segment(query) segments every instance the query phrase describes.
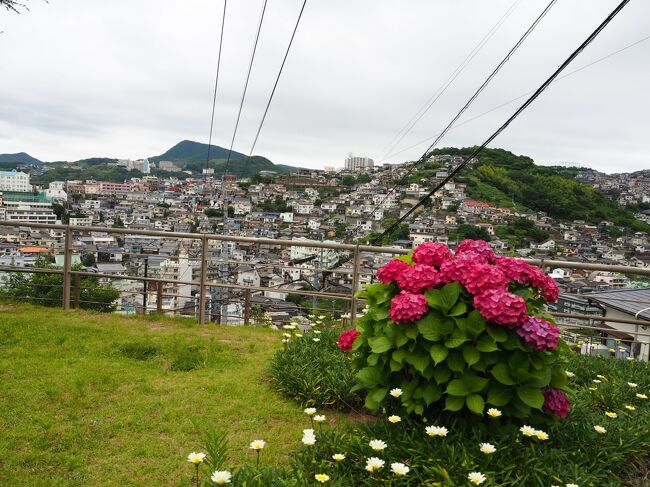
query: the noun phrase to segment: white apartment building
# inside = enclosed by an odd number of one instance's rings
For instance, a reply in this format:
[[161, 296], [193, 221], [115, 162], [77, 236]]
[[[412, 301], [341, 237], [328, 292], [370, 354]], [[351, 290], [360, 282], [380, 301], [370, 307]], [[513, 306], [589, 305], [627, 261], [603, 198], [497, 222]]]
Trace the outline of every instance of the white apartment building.
[[345, 169], [351, 171], [360, 171], [372, 169], [374, 167], [374, 163], [373, 159], [366, 157], [362, 157], [354, 156], [350, 153], [348, 157], [345, 161]]
[[[339, 252], [333, 249], [323, 249], [306, 246], [310, 243], [313, 243], [317, 241], [304, 238], [294, 238], [291, 240], [304, 245], [296, 246], [292, 246], [290, 249], [290, 260], [297, 260], [312, 256], [316, 256], [315, 259], [306, 264], [310, 267], [315, 265], [318, 266], [318, 261], [322, 260], [322, 266], [326, 268], [333, 267], [338, 262], [339, 256]], [[337, 243], [337, 242], [329, 240], [325, 240], [324, 243]]]
[[0, 171], [0, 191], [27, 192], [32, 191], [32, 187], [29, 183], [29, 174], [17, 171], [15, 169], [11, 171]]
[[53, 211], [51, 202], [35, 201], [4, 201], [5, 213], [5, 221], [13, 221], [33, 223], [38, 223], [55, 224], [57, 220], [56, 216]]
[[92, 217], [70, 217], [69, 221], [70, 225], [75, 226], [92, 226], [93, 222], [93, 221]]

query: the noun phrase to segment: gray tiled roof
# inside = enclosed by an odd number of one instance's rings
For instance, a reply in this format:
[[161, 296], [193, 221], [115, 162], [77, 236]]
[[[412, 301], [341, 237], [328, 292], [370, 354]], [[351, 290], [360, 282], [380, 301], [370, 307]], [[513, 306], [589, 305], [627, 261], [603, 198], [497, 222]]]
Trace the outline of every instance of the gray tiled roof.
[[641, 289], [626, 289], [602, 292], [585, 294], [584, 297], [625, 313], [629, 314], [634, 318], [650, 320], [650, 288], [645, 288]]

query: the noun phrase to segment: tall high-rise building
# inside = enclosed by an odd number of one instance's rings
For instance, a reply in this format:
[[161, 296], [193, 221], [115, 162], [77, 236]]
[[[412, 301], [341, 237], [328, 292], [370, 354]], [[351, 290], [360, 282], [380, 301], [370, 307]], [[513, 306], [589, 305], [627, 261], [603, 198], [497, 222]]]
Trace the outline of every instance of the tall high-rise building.
[[366, 157], [353, 156], [351, 152], [348, 157], [345, 161], [345, 169], [351, 171], [360, 171], [372, 169], [374, 167], [374, 163], [373, 159]]

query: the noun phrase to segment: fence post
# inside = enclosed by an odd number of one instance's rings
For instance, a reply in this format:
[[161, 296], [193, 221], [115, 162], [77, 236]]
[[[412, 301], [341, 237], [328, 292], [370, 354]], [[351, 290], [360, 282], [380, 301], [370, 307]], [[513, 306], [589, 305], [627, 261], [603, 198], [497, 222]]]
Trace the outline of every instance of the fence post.
[[148, 281], [145, 279], [148, 278], [148, 257], [145, 257], [144, 266], [144, 273], [145, 281], [143, 281], [143, 315], [148, 315]]
[[352, 293], [350, 319], [350, 325], [353, 329], [356, 324], [357, 305], [357, 301], [356, 294], [358, 290], [358, 287], [360, 259], [359, 245], [357, 244], [354, 251], [353, 266], [353, 270], [351, 290]]
[[71, 278], [72, 256], [72, 232], [69, 223], [65, 231], [64, 252], [63, 284], [63, 310], [70, 310]]
[[244, 312], [244, 322], [245, 326], [250, 324], [251, 304], [251, 292], [250, 288], [245, 290]]
[[75, 274], [75, 290], [74, 305], [75, 309], [79, 309], [80, 307], [81, 282], [81, 277], [79, 274]]
[[162, 304], [163, 296], [163, 282], [161, 281], [156, 281], [157, 286], [156, 293], [156, 313], [158, 314], [162, 314], [162, 308], [163, 302]]
[[199, 301], [199, 324], [205, 324], [206, 298], [207, 267], [208, 247], [208, 240], [206, 235], [203, 235], [201, 239], [201, 259], [200, 278]]

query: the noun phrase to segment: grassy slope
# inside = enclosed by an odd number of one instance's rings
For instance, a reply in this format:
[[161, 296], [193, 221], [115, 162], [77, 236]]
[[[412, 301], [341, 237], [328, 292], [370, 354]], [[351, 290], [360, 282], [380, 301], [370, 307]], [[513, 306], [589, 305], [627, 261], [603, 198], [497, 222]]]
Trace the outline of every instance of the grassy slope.
[[[246, 447], [251, 440], [261, 438], [269, 442], [261, 458], [268, 464], [282, 464], [298, 444], [305, 421], [299, 406], [284, 399], [271, 390], [264, 373], [269, 358], [278, 347], [278, 332], [244, 327], [200, 326], [172, 320], [147, 320], [88, 313], [68, 312], [30, 306], [0, 305], [0, 454], [0, 476], [3, 486], [76, 485], [175, 485], [191, 470], [185, 459], [187, 452], [200, 449], [202, 425], [216, 426], [228, 432], [232, 464], [241, 464], [253, 457]], [[185, 372], [171, 370], [172, 362], [193, 346], [201, 348], [206, 363], [204, 367]], [[157, 347], [159, 354], [147, 360], [128, 359], [120, 350], [121, 345], [137, 343]], [[333, 421], [344, 421], [341, 415], [331, 414]]]

